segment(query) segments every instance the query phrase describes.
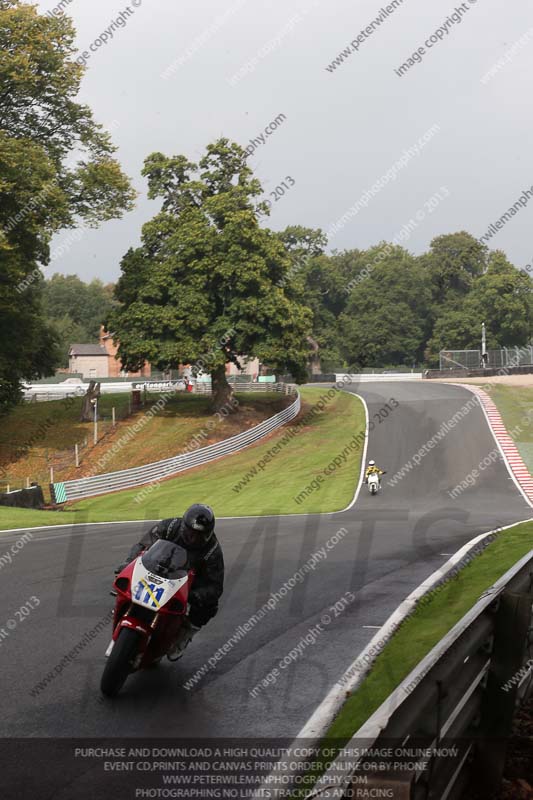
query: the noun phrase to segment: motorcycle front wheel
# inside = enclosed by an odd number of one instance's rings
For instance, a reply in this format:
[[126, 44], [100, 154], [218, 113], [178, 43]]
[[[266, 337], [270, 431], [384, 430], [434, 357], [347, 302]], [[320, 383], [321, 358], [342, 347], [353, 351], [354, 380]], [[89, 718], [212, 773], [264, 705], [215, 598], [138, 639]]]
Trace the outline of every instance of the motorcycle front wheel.
[[138, 653], [140, 638], [139, 634], [135, 631], [130, 629], [122, 628], [107, 661], [102, 677], [100, 687], [103, 694], [109, 697], [113, 697], [117, 695], [125, 682], [133, 667], [133, 663]]

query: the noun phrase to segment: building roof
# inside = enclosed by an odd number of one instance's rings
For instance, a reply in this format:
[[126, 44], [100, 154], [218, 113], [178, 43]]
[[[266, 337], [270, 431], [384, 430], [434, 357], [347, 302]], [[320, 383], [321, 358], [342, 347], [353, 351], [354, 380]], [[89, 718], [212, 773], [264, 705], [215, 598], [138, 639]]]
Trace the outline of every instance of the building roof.
[[69, 355], [74, 356], [108, 356], [108, 352], [104, 348], [97, 344], [71, 344], [69, 351]]

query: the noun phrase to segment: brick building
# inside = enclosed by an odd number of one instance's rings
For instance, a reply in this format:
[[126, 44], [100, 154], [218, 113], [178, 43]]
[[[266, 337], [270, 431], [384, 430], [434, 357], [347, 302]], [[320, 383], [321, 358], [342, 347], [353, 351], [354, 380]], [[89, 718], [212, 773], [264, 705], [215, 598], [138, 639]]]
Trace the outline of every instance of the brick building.
[[121, 377], [140, 378], [151, 376], [151, 365], [147, 362], [140, 371], [128, 372], [123, 370], [120, 360], [115, 358], [118, 348], [113, 342], [113, 335], [105, 333], [101, 327], [99, 344], [71, 344], [69, 351], [69, 372], [74, 373], [81, 373], [83, 377], [96, 379]]
[[121, 361], [115, 358], [118, 348], [113, 342], [113, 334], [105, 333], [102, 325], [100, 332], [100, 346], [104, 348], [108, 356], [108, 366], [109, 372], [107, 377], [120, 377], [124, 376], [134, 378], [151, 377], [151, 366], [147, 361], [140, 371], [132, 372], [123, 372]]

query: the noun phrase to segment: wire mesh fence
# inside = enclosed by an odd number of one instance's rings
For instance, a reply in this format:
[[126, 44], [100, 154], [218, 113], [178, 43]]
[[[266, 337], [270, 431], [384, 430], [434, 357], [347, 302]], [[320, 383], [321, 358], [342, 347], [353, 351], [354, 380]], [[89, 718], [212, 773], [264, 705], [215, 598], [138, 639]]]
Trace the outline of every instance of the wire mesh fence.
[[501, 368], [533, 365], [533, 345], [487, 350], [487, 359], [484, 364], [480, 349], [474, 350], [444, 350], [440, 352], [440, 370], [455, 369], [476, 369], [484, 367], [491, 368]]
[[39, 443], [44, 437], [44, 432], [40, 435], [38, 431], [24, 443], [12, 444], [0, 442], [0, 492], [13, 491], [29, 487], [31, 483], [45, 484], [52, 483], [57, 475], [65, 475], [79, 467], [91, 450], [102, 443], [115, 429], [118, 423], [132, 416], [135, 410], [129, 405], [113, 408], [110, 413], [99, 415], [95, 423], [90, 422], [83, 436], [76, 442], [67, 447], [56, 449]]

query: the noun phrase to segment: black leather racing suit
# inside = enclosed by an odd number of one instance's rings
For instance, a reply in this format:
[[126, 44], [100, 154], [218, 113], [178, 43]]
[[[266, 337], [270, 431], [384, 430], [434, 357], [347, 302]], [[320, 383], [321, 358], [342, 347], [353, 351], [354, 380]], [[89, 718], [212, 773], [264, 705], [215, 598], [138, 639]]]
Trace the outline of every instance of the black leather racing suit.
[[189, 619], [192, 625], [199, 627], [204, 625], [215, 616], [218, 610], [218, 601], [223, 592], [224, 572], [224, 563], [222, 551], [220, 544], [214, 533], [207, 544], [200, 548], [192, 548], [184, 543], [181, 536], [181, 524], [182, 518], [177, 517], [162, 520], [147, 531], [136, 545], [132, 546], [126, 562], [130, 562], [159, 539], [166, 539], [174, 542], [182, 547], [187, 551], [189, 558], [189, 567], [195, 570], [196, 576], [189, 597], [190, 608]]

